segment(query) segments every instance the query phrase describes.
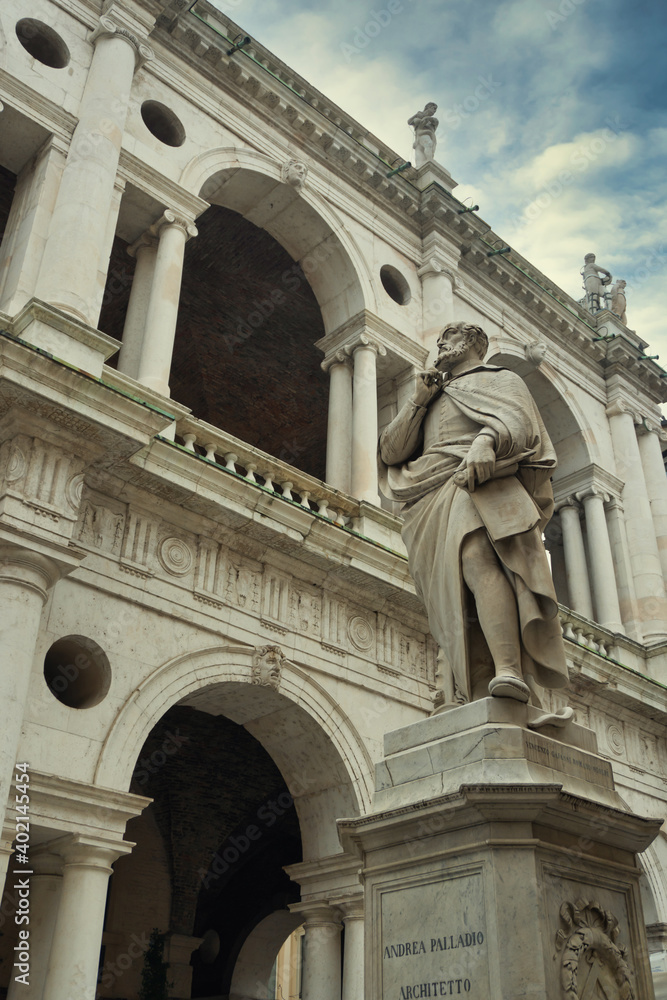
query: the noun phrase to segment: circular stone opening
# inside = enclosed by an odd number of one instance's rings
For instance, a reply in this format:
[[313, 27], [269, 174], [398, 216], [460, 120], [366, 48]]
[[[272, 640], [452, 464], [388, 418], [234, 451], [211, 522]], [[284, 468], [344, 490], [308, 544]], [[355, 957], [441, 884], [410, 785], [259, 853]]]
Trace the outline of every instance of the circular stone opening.
[[175, 147], [181, 146], [184, 142], [186, 137], [184, 126], [172, 110], [159, 102], [150, 100], [143, 103], [141, 107], [141, 116], [148, 130], [162, 143]]
[[57, 32], [44, 22], [31, 18], [23, 18], [17, 22], [15, 29], [18, 40], [25, 50], [34, 58], [43, 64], [53, 68], [65, 68], [70, 62], [70, 52], [65, 42]]
[[397, 269], [390, 265], [383, 265], [380, 270], [380, 276], [383, 287], [389, 296], [400, 305], [407, 305], [411, 298], [411, 293], [407, 280]]
[[44, 676], [51, 693], [63, 704], [71, 708], [82, 709], [93, 707], [102, 701], [108, 692], [111, 681], [111, 669], [107, 656], [98, 644], [86, 637], [78, 635], [70, 635], [56, 641], [47, 651], [44, 662]]

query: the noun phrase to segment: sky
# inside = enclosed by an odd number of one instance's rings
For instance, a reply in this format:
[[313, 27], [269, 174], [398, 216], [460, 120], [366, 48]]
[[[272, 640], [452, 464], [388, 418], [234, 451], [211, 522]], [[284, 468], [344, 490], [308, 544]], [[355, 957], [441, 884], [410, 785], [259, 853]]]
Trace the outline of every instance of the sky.
[[412, 131], [406, 120], [429, 100], [439, 104], [436, 158], [459, 183], [454, 196], [480, 206], [479, 214], [503, 239], [576, 299], [583, 295], [580, 272], [586, 252], [595, 252], [599, 264], [627, 282], [628, 326], [648, 343], [667, 369], [667, 58], [667, 4], [654, 0], [508, 0], [274, 0], [213, 0], [213, 4], [407, 160], [412, 158]]

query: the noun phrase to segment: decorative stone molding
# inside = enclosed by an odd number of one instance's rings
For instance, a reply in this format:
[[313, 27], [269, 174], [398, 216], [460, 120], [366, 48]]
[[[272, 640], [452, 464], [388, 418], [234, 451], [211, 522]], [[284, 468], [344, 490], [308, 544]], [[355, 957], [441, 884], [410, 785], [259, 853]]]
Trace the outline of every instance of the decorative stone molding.
[[347, 632], [350, 641], [355, 648], [362, 652], [368, 652], [373, 646], [375, 638], [375, 633], [372, 625], [365, 617], [358, 615], [354, 615], [349, 619]]
[[185, 541], [175, 536], [171, 536], [163, 539], [158, 548], [158, 559], [163, 569], [171, 575], [179, 577], [187, 575], [194, 563], [194, 556], [192, 551]]
[[429, 276], [442, 275], [450, 279], [453, 288], [457, 286], [457, 276], [451, 268], [444, 264], [436, 257], [432, 256], [425, 261], [417, 270], [417, 275], [422, 279]]
[[76, 565], [73, 559], [72, 566], [63, 565], [60, 560], [55, 560], [17, 544], [2, 542], [0, 546], [0, 580], [20, 585], [37, 593], [43, 602], [47, 600], [48, 592], [62, 576]]
[[138, 252], [144, 249], [149, 249], [153, 251], [157, 251], [159, 243], [158, 237], [148, 230], [136, 239], [132, 244], [127, 247], [127, 252], [131, 257], [136, 258]]
[[[562, 1000], [581, 1000], [585, 996], [604, 996], [611, 1000], [637, 1000], [634, 982], [634, 975], [626, 960], [625, 949], [616, 944], [620, 931], [617, 918], [609, 911], [604, 910], [599, 903], [579, 899], [574, 903], [566, 902], [561, 905], [559, 913], [561, 926], [556, 935], [556, 949], [561, 953], [560, 980]], [[582, 958], [589, 970], [585, 987], [579, 985]]]
[[608, 503], [611, 498], [609, 494], [595, 486], [591, 485], [590, 487], [576, 493], [576, 500], [582, 502], [590, 498], [597, 497], [601, 498], [604, 504]]
[[279, 689], [285, 656], [280, 647], [276, 645], [265, 645], [256, 649], [253, 654], [252, 677], [252, 684], [270, 687], [275, 690]]
[[582, 509], [580, 503], [576, 495], [570, 495], [557, 501], [554, 506], [554, 513], [559, 513], [564, 508], [572, 508], [580, 514]]

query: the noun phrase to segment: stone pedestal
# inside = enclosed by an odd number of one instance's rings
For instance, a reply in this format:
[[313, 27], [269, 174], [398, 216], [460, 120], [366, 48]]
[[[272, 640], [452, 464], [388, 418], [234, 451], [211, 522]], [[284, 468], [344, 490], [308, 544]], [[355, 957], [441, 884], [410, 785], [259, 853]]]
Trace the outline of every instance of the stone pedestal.
[[378, 765], [374, 814], [339, 823], [345, 850], [357, 850], [363, 861], [366, 908], [366, 1000], [402, 1000], [454, 996], [475, 1000], [608, 998], [654, 998], [639, 891], [640, 870], [635, 857], [656, 837], [661, 822], [629, 814], [614, 790], [611, 766], [596, 754], [595, 735], [580, 726], [530, 728], [541, 721], [539, 711], [508, 700], [489, 698], [451, 710], [385, 736], [385, 760]]

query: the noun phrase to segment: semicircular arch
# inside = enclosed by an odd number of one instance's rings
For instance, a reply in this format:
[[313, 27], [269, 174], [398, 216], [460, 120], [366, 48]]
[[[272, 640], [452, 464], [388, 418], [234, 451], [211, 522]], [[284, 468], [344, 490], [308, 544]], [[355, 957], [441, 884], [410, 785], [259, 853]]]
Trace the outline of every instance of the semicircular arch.
[[335, 822], [339, 817], [362, 814], [369, 808], [372, 791], [373, 762], [350, 720], [324, 688], [293, 662], [283, 660], [278, 688], [256, 683], [253, 672], [255, 649], [243, 646], [215, 646], [178, 656], [157, 669], [136, 688], [117, 716], [103, 744], [95, 771], [95, 785], [122, 790], [128, 789], [136, 761], [151, 730], [170, 708], [179, 703], [213, 714], [223, 715], [242, 726], [261, 743], [281, 772], [296, 806], [302, 832], [304, 859], [326, 856], [340, 851]]
[[331, 332], [364, 309], [376, 311], [376, 297], [364, 257], [341, 218], [317, 189], [316, 182], [309, 180], [299, 189], [285, 182], [281, 163], [261, 152], [235, 147], [221, 147], [199, 154], [185, 167], [180, 180], [181, 185], [207, 202], [233, 210], [274, 237], [302, 268], [320, 306], [326, 334]]
[[554, 476], [554, 486], [560, 480], [594, 463], [602, 464], [602, 458], [583, 411], [564, 378], [548, 361], [544, 361], [538, 366], [527, 360], [523, 344], [507, 339], [494, 338], [490, 355], [486, 359], [487, 363], [506, 367], [520, 375], [527, 384], [536, 403], [558, 456], [558, 466]]

